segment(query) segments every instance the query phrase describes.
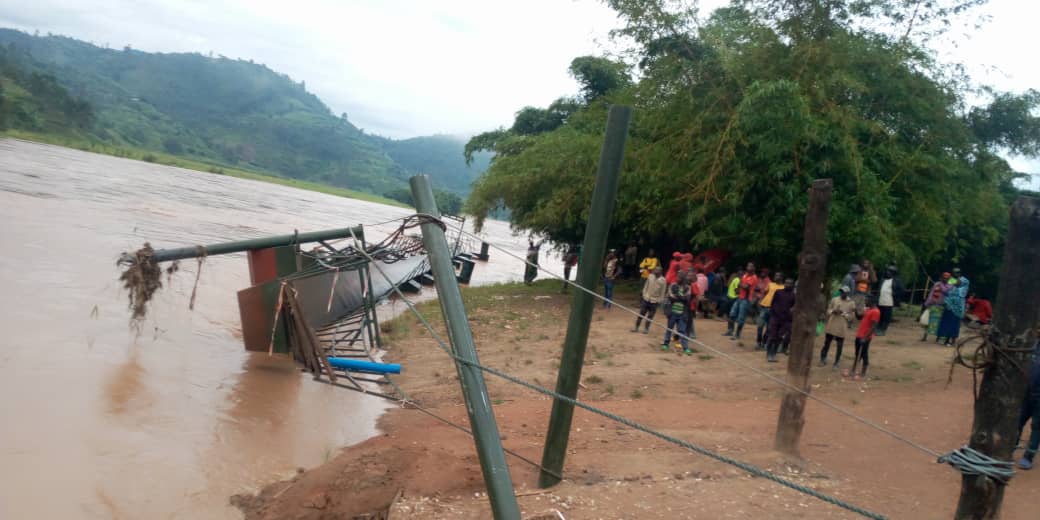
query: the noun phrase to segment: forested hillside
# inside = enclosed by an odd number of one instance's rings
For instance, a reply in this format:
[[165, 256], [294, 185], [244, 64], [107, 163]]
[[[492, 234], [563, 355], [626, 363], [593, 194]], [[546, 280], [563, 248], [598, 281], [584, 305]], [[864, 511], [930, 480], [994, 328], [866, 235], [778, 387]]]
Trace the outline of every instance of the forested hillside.
[[[19, 70], [3, 82], [3, 102], [8, 106], [19, 106], [19, 117], [8, 116], [7, 126], [46, 133], [72, 133], [101, 142], [170, 154], [379, 194], [401, 188], [410, 174], [419, 170], [432, 175], [436, 186], [463, 194], [482, 169], [466, 167], [461, 155], [462, 142], [435, 137], [396, 141], [364, 134], [345, 117], [334, 115], [322, 101], [306, 90], [305, 85], [255, 62], [194, 54], [166, 54], [148, 53], [126, 48], [113, 51], [59, 35], [42, 37], [0, 28], [0, 40], [8, 70]], [[83, 113], [63, 124], [32, 98], [57, 95], [55, 88], [62, 88]], [[65, 102], [67, 109], [74, 112], [76, 107]]]
[[385, 139], [381, 141], [382, 147], [393, 160], [408, 170], [429, 174], [434, 180], [439, 182], [439, 188], [461, 194], [469, 193], [471, 185], [488, 166], [492, 154], [486, 151], [475, 154], [472, 162], [467, 166], [462, 158], [466, 139], [448, 135], [434, 135], [401, 140], [393, 140]]
[[15, 56], [11, 56], [6, 47], [0, 47], [0, 128], [11, 126], [38, 132], [53, 132], [80, 133], [89, 131], [94, 122], [93, 107], [87, 102], [73, 96], [52, 76], [29, 70], [20, 66]]

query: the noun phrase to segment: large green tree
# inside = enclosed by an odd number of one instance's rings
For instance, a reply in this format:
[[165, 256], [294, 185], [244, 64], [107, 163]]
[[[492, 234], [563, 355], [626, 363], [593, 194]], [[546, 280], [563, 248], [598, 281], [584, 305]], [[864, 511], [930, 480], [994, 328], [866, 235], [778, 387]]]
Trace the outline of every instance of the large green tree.
[[[912, 272], [945, 262], [973, 262], [983, 278], [992, 277], [1006, 224], [1007, 206], [1016, 173], [996, 154], [1002, 150], [1035, 155], [1040, 141], [1040, 125], [1032, 113], [1040, 100], [1035, 92], [996, 95], [989, 106], [967, 110], [963, 78], [938, 62], [921, 42], [952, 16], [978, 2], [913, 2], [902, 0], [736, 0], [699, 23], [693, 10], [681, 2], [658, 0], [610, 0], [626, 24], [616, 35], [633, 45], [627, 56], [638, 69], [637, 82], [619, 81], [593, 97], [582, 83], [582, 106], [555, 129], [527, 136], [507, 129], [475, 137], [466, 150], [491, 149], [497, 153], [490, 169], [475, 185], [466, 207], [478, 217], [501, 205], [512, 210], [513, 226], [567, 242], [581, 237], [608, 103], [623, 103], [635, 106], [612, 231], [617, 241], [639, 237], [678, 248], [725, 247], [741, 258], [754, 258], [774, 266], [791, 267], [800, 248], [807, 189], [813, 179], [833, 177], [835, 188], [828, 231], [833, 270], [864, 257], [895, 263]], [[867, 20], [888, 19], [892, 34], [871, 29]]]

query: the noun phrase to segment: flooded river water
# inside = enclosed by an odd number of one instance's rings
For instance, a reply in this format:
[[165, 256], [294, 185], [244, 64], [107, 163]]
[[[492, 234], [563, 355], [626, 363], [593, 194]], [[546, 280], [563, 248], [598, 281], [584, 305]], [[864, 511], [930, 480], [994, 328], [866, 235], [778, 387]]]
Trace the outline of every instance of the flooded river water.
[[[241, 345], [236, 291], [249, 285], [245, 255], [212, 256], [203, 264], [195, 311], [187, 309], [197, 264], [188, 260], [153, 301], [150, 314], [139, 335], [130, 331], [126, 296], [117, 282], [116, 257], [149, 241], [157, 248], [209, 243], [378, 222], [407, 215], [409, 210], [256, 182], [13, 140], [0, 140], [0, 277], [3, 289], [0, 323], [0, 518], [240, 518], [227, 498], [292, 474], [295, 468], [317, 466], [344, 446], [372, 436], [385, 402], [312, 381], [282, 357], [246, 353]], [[474, 284], [520, 279], [522, 263], [493, 250], [490, 262], [476, 266]], [[524, 237], [513, 237], [505, 223], [489, 222], [484, 236], [522, 255], [527, 245]], [[391, 224], [366, 228], [367, 237], [376, 241], [395, 227]], [[558, 270], [560, 261], [552, 254], [542, 262]]]

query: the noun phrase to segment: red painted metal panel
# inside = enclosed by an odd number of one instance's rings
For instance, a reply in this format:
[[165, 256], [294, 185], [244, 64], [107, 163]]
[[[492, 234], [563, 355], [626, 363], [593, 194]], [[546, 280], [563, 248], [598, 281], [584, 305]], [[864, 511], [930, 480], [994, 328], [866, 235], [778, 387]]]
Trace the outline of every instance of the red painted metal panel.
[[268, 248], [264, 249], [251, 250], [247, 252], [251, 284], [255, 286], [278, 278], [278, 270], [276, 252], [275, 248]]

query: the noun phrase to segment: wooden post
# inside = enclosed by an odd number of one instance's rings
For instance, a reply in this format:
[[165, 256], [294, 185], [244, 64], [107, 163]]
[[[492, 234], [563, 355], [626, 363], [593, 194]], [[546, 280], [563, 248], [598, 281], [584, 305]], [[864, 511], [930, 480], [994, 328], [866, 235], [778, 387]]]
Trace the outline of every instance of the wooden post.
[[[1040, 307], [1036, 302], [1036, 295], [1040, 293], [1040, 279], [1035, 272], [1035, 264], [1040, 255], [1040, 198], [1019, 197], [1012, 206], [1003, 264], [995, 307], [991, 340], [997, 349], [1007, 349], [1004, 354], [995, 354], [984, 370], [977, 400], [974, 407], [974, 418], [969, 447], [999, 460], [1011, 460], [1018, 435], [1018, 420], [1022, 401], [1028, 384], [1030, 357], [1028, 350], [1037, 340], [1037, 328], [1040, 324]], [[964, 475], [955, 519], [991, 519], [999, 517], [1005, 485], [984, 476]]]
[[[787, 373], [787, 383], [806, 392], [810, 391], [809, 376], [812, 363], [817, 321], [823, 309], [823, 286], [826, 275], [826, 231], [832, 187], [832, 179], [819, 179], [814, 181], [809, 192], [809, 205], [805, 219], [803, 248], [799, 256], [799, 270], [796, 290], [798, 295], [794, 309]], [[786, 389], [779, 415], [774, 447], [779, 451], [794, 456], [799, 456], [798, 445], [803, 428], [806, 399], [805, 394], [790, 389]]]

